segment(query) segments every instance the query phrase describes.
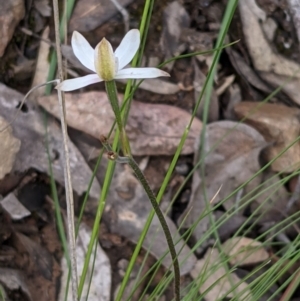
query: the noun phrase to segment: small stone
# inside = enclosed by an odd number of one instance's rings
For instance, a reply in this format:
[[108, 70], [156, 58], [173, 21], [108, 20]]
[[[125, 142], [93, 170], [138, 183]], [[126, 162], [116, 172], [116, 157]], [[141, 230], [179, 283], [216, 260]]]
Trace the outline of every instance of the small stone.
[[31, 213], [27, 208], [22, 205], [13, 193], [10, 193], [0, 202], [1, 206], [7, 211], [13, 220], [20, 220], [26, 217], [31, 215]]

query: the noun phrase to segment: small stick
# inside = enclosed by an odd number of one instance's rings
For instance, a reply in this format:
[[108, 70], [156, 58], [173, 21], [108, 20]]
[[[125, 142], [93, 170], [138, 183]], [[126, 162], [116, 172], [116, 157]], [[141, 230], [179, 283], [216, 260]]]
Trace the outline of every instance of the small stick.
[[[68, 142], [68, 138], [66, 120], [66, 115], [65, 102], [64, 95], [61, 90], [57, 90], [60, 108], [61, 118], [61, 124], [63, 137], [64, 155], [64, 170], [65, 182], [66, 198], [67, 210], [68, 230], [69, 246], [71, 265], [72, 298], [74, 301], [78, 300], [78, 277], [77, 273], [76, 250], [75, 228], [74, 215], [74, 205], [72, 185], [71, 178], [69, 157]], [[61, 48], [60, 42], [59, 25], [59, 17], [58, 0], [53, 0], [54, 21], [55, 27], [55, 36], [57, 56], [59, 78], [62, 82], [63, 78], [63, 68]]]

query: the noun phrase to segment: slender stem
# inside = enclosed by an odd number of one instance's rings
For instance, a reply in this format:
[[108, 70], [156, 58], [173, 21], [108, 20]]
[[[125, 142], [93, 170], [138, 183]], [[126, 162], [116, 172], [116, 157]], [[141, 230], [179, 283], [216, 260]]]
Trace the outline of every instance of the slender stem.
[[[69, 245], [71, 264], [72, 293], [72, 301], [78, 300], [78, 278], [77, 273], [76, 250], [75, 230], [74, 213], [74, 205], [72, 185], [70, 169], [69, 155], [68, 144], [68, 138], [66, 120], [66, 114], [64, 94], [59, 90], [57, 90], [60, 107], [61, 115], [61, 123], [63, 138], [63, 145], [64, 169], [65, 185], [66, 195], [67, 213], [68, 229]], [[63, 69], [61, 49], [60, 45], [59, 26], [59, 19], [58, 0], [53, 0], [54, 20], [55, 28], [56, 48], [58, 63], [58, 68], [59, 78], [62, 82], [63, 78]]]
[[175, 299], [176, 301], [180, 301], [180, 273], [179, 264], [178, 260], [177, 255], [173, 241], [172, 236], [166, 221], [157, 201], [155, 196], [151, 188], [144, 175], [135, 161], [131, 156], [121, 157], [116, 154], [112, 149], [108, 142], [106, 137], [102, 136], [101, 141], [108, 153], [109, 159], [114, 160], [119, 163], [127, 163], [132, 169], [142, 185], [147, 195], [158, 218], [161, 225], [166, 238], [169, 249], [172, 259], [174, 270], [174, 277]]
[[147, 181], [145, 177], [137, 164], [132, 157], [131, 154], [129, 142], [126, 134], [122, 119], [118, 100], [118, 96], [115, 81], [105, 82], [106, 89], [108, 96], [110, 102], [115, 115], [117, 125], [120, 133], [121, 146], [125, 157], [120, 157], [113, 151], [105, 137], [102, 137], [101, 140], [104, 146], [108, 152], [109, 159], [114, 160], [121, 163], [128, 163], [136, 175], [143, 187], [147, 195], [158, 218], [161, 225], [166, 238], [170, 253], [172, 258], [174, 271], [174, 293], [176, 301], [180, 301], [180, 273], [179, 264], [175, 247], [172, 238], [172, 236], [164, 216], [157, 202], [156, 198]]
[[115, 81], [113, 80], [114, 81], [105, 82], [105, 85], [108, 96], [110, 102], [115, 115], [116, 121], [120, 134], [121, 145], [123, 152], [125, 156], [129, 156], [131, 153], [130, 147], [123, 123], [120, 110], [118, 99], [117, 89], [116, 88]]
[[143, 187], [161, 224], [163, 231], [164, 232], [169, 249], [172, 258], [174, 271], [174, 277], [175, 299], [176, 301], [180, 301], [180, 273], [179, 264], [175, 247], [172, 238], [172, 236], [166, 221], [154, 194], [147, 181], [144, 175], [140, 169], [138, 165], [132, 157], [128, 157], [128, 165], [132, 168]]

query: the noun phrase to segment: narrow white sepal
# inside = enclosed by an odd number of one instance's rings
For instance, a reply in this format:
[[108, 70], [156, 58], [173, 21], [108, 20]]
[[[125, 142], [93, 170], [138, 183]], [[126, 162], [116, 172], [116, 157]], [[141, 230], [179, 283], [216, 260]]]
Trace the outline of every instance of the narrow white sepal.
[[55, 88], [60, 90], [63, 91], [72, 91], [89, 85], [92, 84], [103, 81], [97, 74], [91, 74], [82, 77], [66, 80], [56, 86]]

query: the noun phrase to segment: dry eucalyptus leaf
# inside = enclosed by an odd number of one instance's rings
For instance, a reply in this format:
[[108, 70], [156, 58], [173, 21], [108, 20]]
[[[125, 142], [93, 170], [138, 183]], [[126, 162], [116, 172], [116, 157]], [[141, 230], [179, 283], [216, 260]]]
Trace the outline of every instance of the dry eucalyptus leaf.
[[242, 78], [248, 82], [254, 87], [258, 89], [267, 93], [271, 93], [272, 92], [271, 88], [266, 85], [252, 69], [249, 65], [236, 51], [231, 48], [227, 47], [226, 50], [231, 62], [235, 68], [236, 72], [242, 76]]
[[250, 238], [244, 237], [233, 237], [223, 243], [223, 250], [225, 254], [229, 257], [229, 261], [231, 265], [244, 266], [257, 264], [269, 259], [269, 254], [264, 248], [261, 242], [255, 240]]
[[[293, 61], [289, 60], [278, 54], [273, 52], [270, 45], [266, 39], [263, 31], [261, 27], [260, 23], [266, 21], [266, 16], [263, 10], [258, 7], [255, 0], [245, 0], [239, 2], [239, 7], [241, 18], [243, 25], [243, 30], [247, 44], [248, 49], [255, 67], [259, 71], [273, 72], [276, 74], [288, 76], [294, 76], [300, 77], [299, 70], [299, 65]], [[296, 71], [299, 73], [295, 75]]]
[[[31, 88], [47, 82], [48, 73], [50, 64], [48, 58], [50, 50], [50, 44], [42, 40], [40, 40], [40, 45], [39, 47], [34, 76], [32, 81]], [[31, 98], [31, 99], [35, 99], [40, 96], [44, 95], [45, 93], [46, 86], [39, 88], [35, 90], [30, 94]], [[49, 33], [50, 29], [48, 25], [43, 31], [42, 34], [42, 39], [43, 39], [47, 40], [49, 37]]]
[[274, 89], [279, 87], [282, 86], [282, 90], [285, 94], [289, 96], [291, 100], [292, 100], [298, 105], [300, 105], [300, 100], [299, 96], [300, 92], [300, 86], [299, 84], [300, 82], [298, 78], [290, 78], [272, 73], [268, 72], [258, 72], [259, 76], [267, 82], [271, 83], [273, 85]]
[[227, 120], [235, 120], [236, 118], [236, 116], [234, 112], [234, 106], [239, 103], [240, 103], [242, 99], [241, 90], [240, 86], [237, 84], [233, 84], [233, 85], [229, 87], [228, 91], [227, 100], [228, 101], [226, 109], [223, 112], [226, 121]]
[[[21, 141], [14, 136], [12, 128], [8, 124], [8, 123], [4, 118], [0, 116], [0, 129], [4, 128], [8, 126], [7, 131], [1, 132], [0, 133], [0, 137], [1, 141], [0, 146], [0, 179], [3, 179], [5, 175], [9, 173], [12, 169], [13, 165], [14, 165], [16, 156], [20, 149], [21, 143]], [[0, 114], [2, 113], [1, 111]]]
[[[2, 268], [1, 266], [0, 271], [0, 283], [4, 285], [8, 290], [13, 291], [18, 291], [16, 292], [22, 291], [27, 296], [30, 301], [33, 300], [30, 291], [26, 282], [26, 278], [22, 271], [17, 270], [8, 268]], [[4, 300], [8, 300], [10, 299], [6, 299]]]
[[7, 45], [11, 39], [14, 33], [15, 28], [18, 24], [23, 18], [25, 14], [25, 9], [24, 0], [11, 0], [7, 1], [0, 1], [0, 53], [0, 57], [2, 57]]
[[[293, 61], [287, 59], [281, 55], [273, 51], [268, 41], [261, 25], [262, 22], [266, 22], [266, 15], [264, 11], [257, 6], [255, 0], [245, 0], [239, 2], [239, 7], [241, 18], [243, 25], [243, 30], [248, 49], [254, 66], [257, 71], [267, 73], [271, 73], [275, 79], [265, 77], [265, 79], [275, 86], [278, 85], [278, 81], [282, 86], [288, 78], [294, 78], [294, 80], [298, 82], [298, 88], [300, 85], [300, 65]], [[299, 105], [299, 91], [296, 97], [291, 98]], [[283, 91], [288, 93], [288, 87], [284, 87]], [[286, 80], [282, 80], [283, 77]]]
[[[245, 191], [245, 195], [249, 195], [249, 198], [255, 197], [251, 202], [250, 206], [251, 212], [255, 212], [254, 220], [259, 219], [260, 224], [273, 222], [277, 222], [281, 221], [284, 217], [283, 213], [285, 212], [290, 195], [289, 194], [282, 181], [279, 176], [273, 172], [269, 171], [263, 173], [262, 183], [257, 189], [250, 191]], [[297, 211], [299, 207], [297, 205], [292, 207], [292, 208], [289, 212], [291, 215]]]
[[[158, 104], [149, 104], [133, 101], [132, 104], [126, 128], [130, 142], [133, 155], [171, 155], [175, 153], [181, 137], [190, 119], [191, 115], [185, 111], [173, 106]], [[112, 127], [114, 120], [114, 115], [105, 92], [89, 92], [77, 94], [66, 93], [65, 97], [66, 101], [67, 121], [69, 126], [82, 131], [98, 139], [102, 135], [107, 135]], [[190, 154], [194, 152], [194, 148], [195, 140], [201, 132], [202, 124], [200, 120], [194, 119], [192, 127], [181, 154]], [[59, 118], [59, 109], [55, 94], [39, 98], [38, 102], [42, 106], [49, 112]], [[121, 93], [118, 99], [123, 99]]]
[[[186, 47], [184, 44], [182, 47], [182, 41], [180, 41], [181, 34], [182, 28], [188, 28], [190, 24], [190, 19], [189, 15], [182, 4], [178, 1], [174, 1], [167, 5], [168, 6], [164, 9], [163, 16], [163, 27], [161, 39], [160, 43], [162, 48], [162, 51], [165, 55], [165, 60], [169, 59], [180, 54]], [[170, 71], [173, 67], [174, 63], [173, 61], [164, 66]]]
[[15, 233], [15, 244], [21, 252], [25, 252], [28, 253], [29, 259], [29, 267], [36, 271], [39, 275], [48, 280], [51, 281], [53, 276], [53, 267], [54, 261], [51, 254], [44, 248], [39, 244], [33, 240], [26, 236], [20, 233]]
[[[81, 32], [86, 32], [91, 31], [98, 27], [107, 21], [116, 14], [118, 13], [117, 8], [111, 0], [79, 0], [76, 4], [71, 19], [69, 23], [69, 32], [73, 32], [75, 30]], [[119, 4], [124, 7], [130, 4], [133, 0], [118, 0]]]
[[297, 141], [293, 146], [288, 147], [299, 138], [300, 132], [300, 110], [296, 108], [291, 108], [283, 105], [266, 103], [259, 106], [259, 103], [251, 102], [241, 102], [235, 106], [235, 112], [238, 118], [248, 117], [245, 122], [258, 130], [271, 145], [265, 151], [266, 156], [269, 161], [273, 159], [281, 153], [284, 149], [289, 148], [273, 162], [272, 167], [273, 171], [279, 171], [292, 172], [296, 170], [300, 167], [300, 141]]
[[[247, 217], [246, 217], [242, 215], [235, 215], [237, 214], [231, 215], [228, 219], [228, 214], [218, 210], [214, 212], [215, 219], [216, 217], [217, 222], [222, 221], [222, 224], [223, 225], [219, 226], [217, 230], [219, 235], [220, 240], [222, 241], [229, 238], [231, 236], [236, 233], [237, 230], [247, 221]], [[224, 223], [223, 220], [227, 219]]]
[[[148, 198], [138, 180], [132, 173], [128, 166], [119, 164], [117, 168], [116, 174], [112, 182], [108, 197], [105, 215], [105, 219], [109, 220], [109, 225], [111, 232], [125, 237], [135, 243], [137, 242], [145, 226], [146, 221], [151, 210], [152, 206]], [[172, 264], [172, 260], [168, 250], [166, 239], [156, 215], [152, 222], [143, 245], [143, 247], [147, 250], [157, 259], [162, 258], [167, 251], [167, 255], [162, 260], [163, 267], [169, 268]], [[175, 247], [178, 255], [178, 259], [181, 264], [180, 273], [183, 275], [187, 274], [193, 267], [196, 261], [196, 257], [185, 243], [183, 239], [179, 239], [180, 235], [171, 219], [167, 215], [165, 217], [174, 241], [178, 241]]]
[[[253, 176], [260, 168], [259, 160], [258, 160], [261, 149], [267, 145], [262, 135], [254, 129], [247, 125], [229, 121], [219, 121], [208, 125], [206, 136], [207, 154], [205, 158], [205, 179], [198, 179], [196, 185], [193, 184], [192, 194], [190, 202], [184, 213], [183, 213], [180, 220], [184, 220], [184, 228], [190, 228], [196, 221], [197, 223], [194, 234], [197, 241], [201, 240], [209, 227], [209, 219], [207, 216], [202, 218], [199, 223], [199, 217], [207, 212], [215, 204], [224, 199]], [[239, 197], [235, 194], [225, 201], [223, 205], [226, 209], [230, 209], [234, 206], [238, 206]], [[246, 185], [256, 186], [260, 181], [260, 177], [258, 176]], [[207, 205], [205, 198], [206, 193], [208, 203], [216, 195], [212, 205]], [[199, 169], [198, 174], [202, 174]], [[220, 193], [216, 194], [220, 188]], [[205, 185], [205, 193], [203, 185]]]
[[205, 294], [205, 300], [212, 301], [221, 300], [226, 297], [229, 298], [233, 298], [237, 295], [239, 295], [239, 300], [248, 301], [252, 300], [251, 292], [246, 283], [242, 281], [236, 274], [230, 273], [225, 269], [224, 264], [224, 258], [221, 257], [217, 249], [213, 249], [209, 248], [203, 258], [196, 263], [194, 268], [191, 272], [192, 278], [201, 280], [201, 284], [199, 290], [200, 294]]
[[[35, 167], [39, 172], [49, 173], [49, 160], [51, 161], [53, 174], [55, 180], [64, 186], [63, 155], [63, 150], [61, 129], [57, 123], [49, 117], [47, 119], [47, 127], [48, 143], [45, 139], [46, 135], [46, 117], [42, 111], [35, 105], [27, 101], [26, 107], [21, 110], [11, 126], [14, 134], [21, 142], [21, 147], [14, 164], [14, 170], [22, 172]], [[87, 190], [92, 174], [90, 169], [82, 156], [70, 140], [68, 144], [69, 149], [71, 172], [73, 188], [80, 196]], [[1, 115], [9, 121], [13, 120], [20, 104], [24, 96], [0, 83], [0, 109]], [[100, 187], [98, 182], [94, 180], [90, 192], [91, 197], [98, 198], [100, 191]], [[49, 150], [50, 159], [47, 154], [47, 146]]]
[[[111, 281], [111, 268], [109, 259], [101, 247], [99, 243], [94, 245], [92, 254], [96, 254], [95, 260], [93, 256], [89, 263], [87, 275], [84, 283], [81, 300], [87, 299], [90, 301], [110, 301]], [[81, 223], [79, 229], [78, 236], [76, 240], [76, 251], [77, 269], [80, 274], [83, 269], [91, 237], [91, 231], [85, 224]], [[71, 289], [69, 287], [67, 299], [65, 299], [65, 295], [66, 285], [68, 282], [69, 269], [66, 258], [64, 256], [61, 263], [62, 275], [59, 296], [58, 300], [64, 301], [62, 300], [73, 301]]]
[[34, 6], [39, 13], [44, 17], [50, 17], [51, 15], [51, 8], [49, 4], [49, 0], [34, 0]]
[[[193, 59], [194, 73], [194, 82], [193, 80], [194, 92], [195, 102], [196, 104], [198, 100], [204, 86], [205, 80], [206, 82], [206, 77], [204, 73], [199, 68], [195, 59]], [[208, 121], [210, 122], [217, 121], [219, 118], [219, 105], [218, 96], [215, 91], [216, 90], [212, 90], [209, 107], [208, 117]], [[204, 108], [204, 104], [205, 94], [204, 94], [200, 103], [197, 113], [197, 117], [201, 118], [203, 113]]]

